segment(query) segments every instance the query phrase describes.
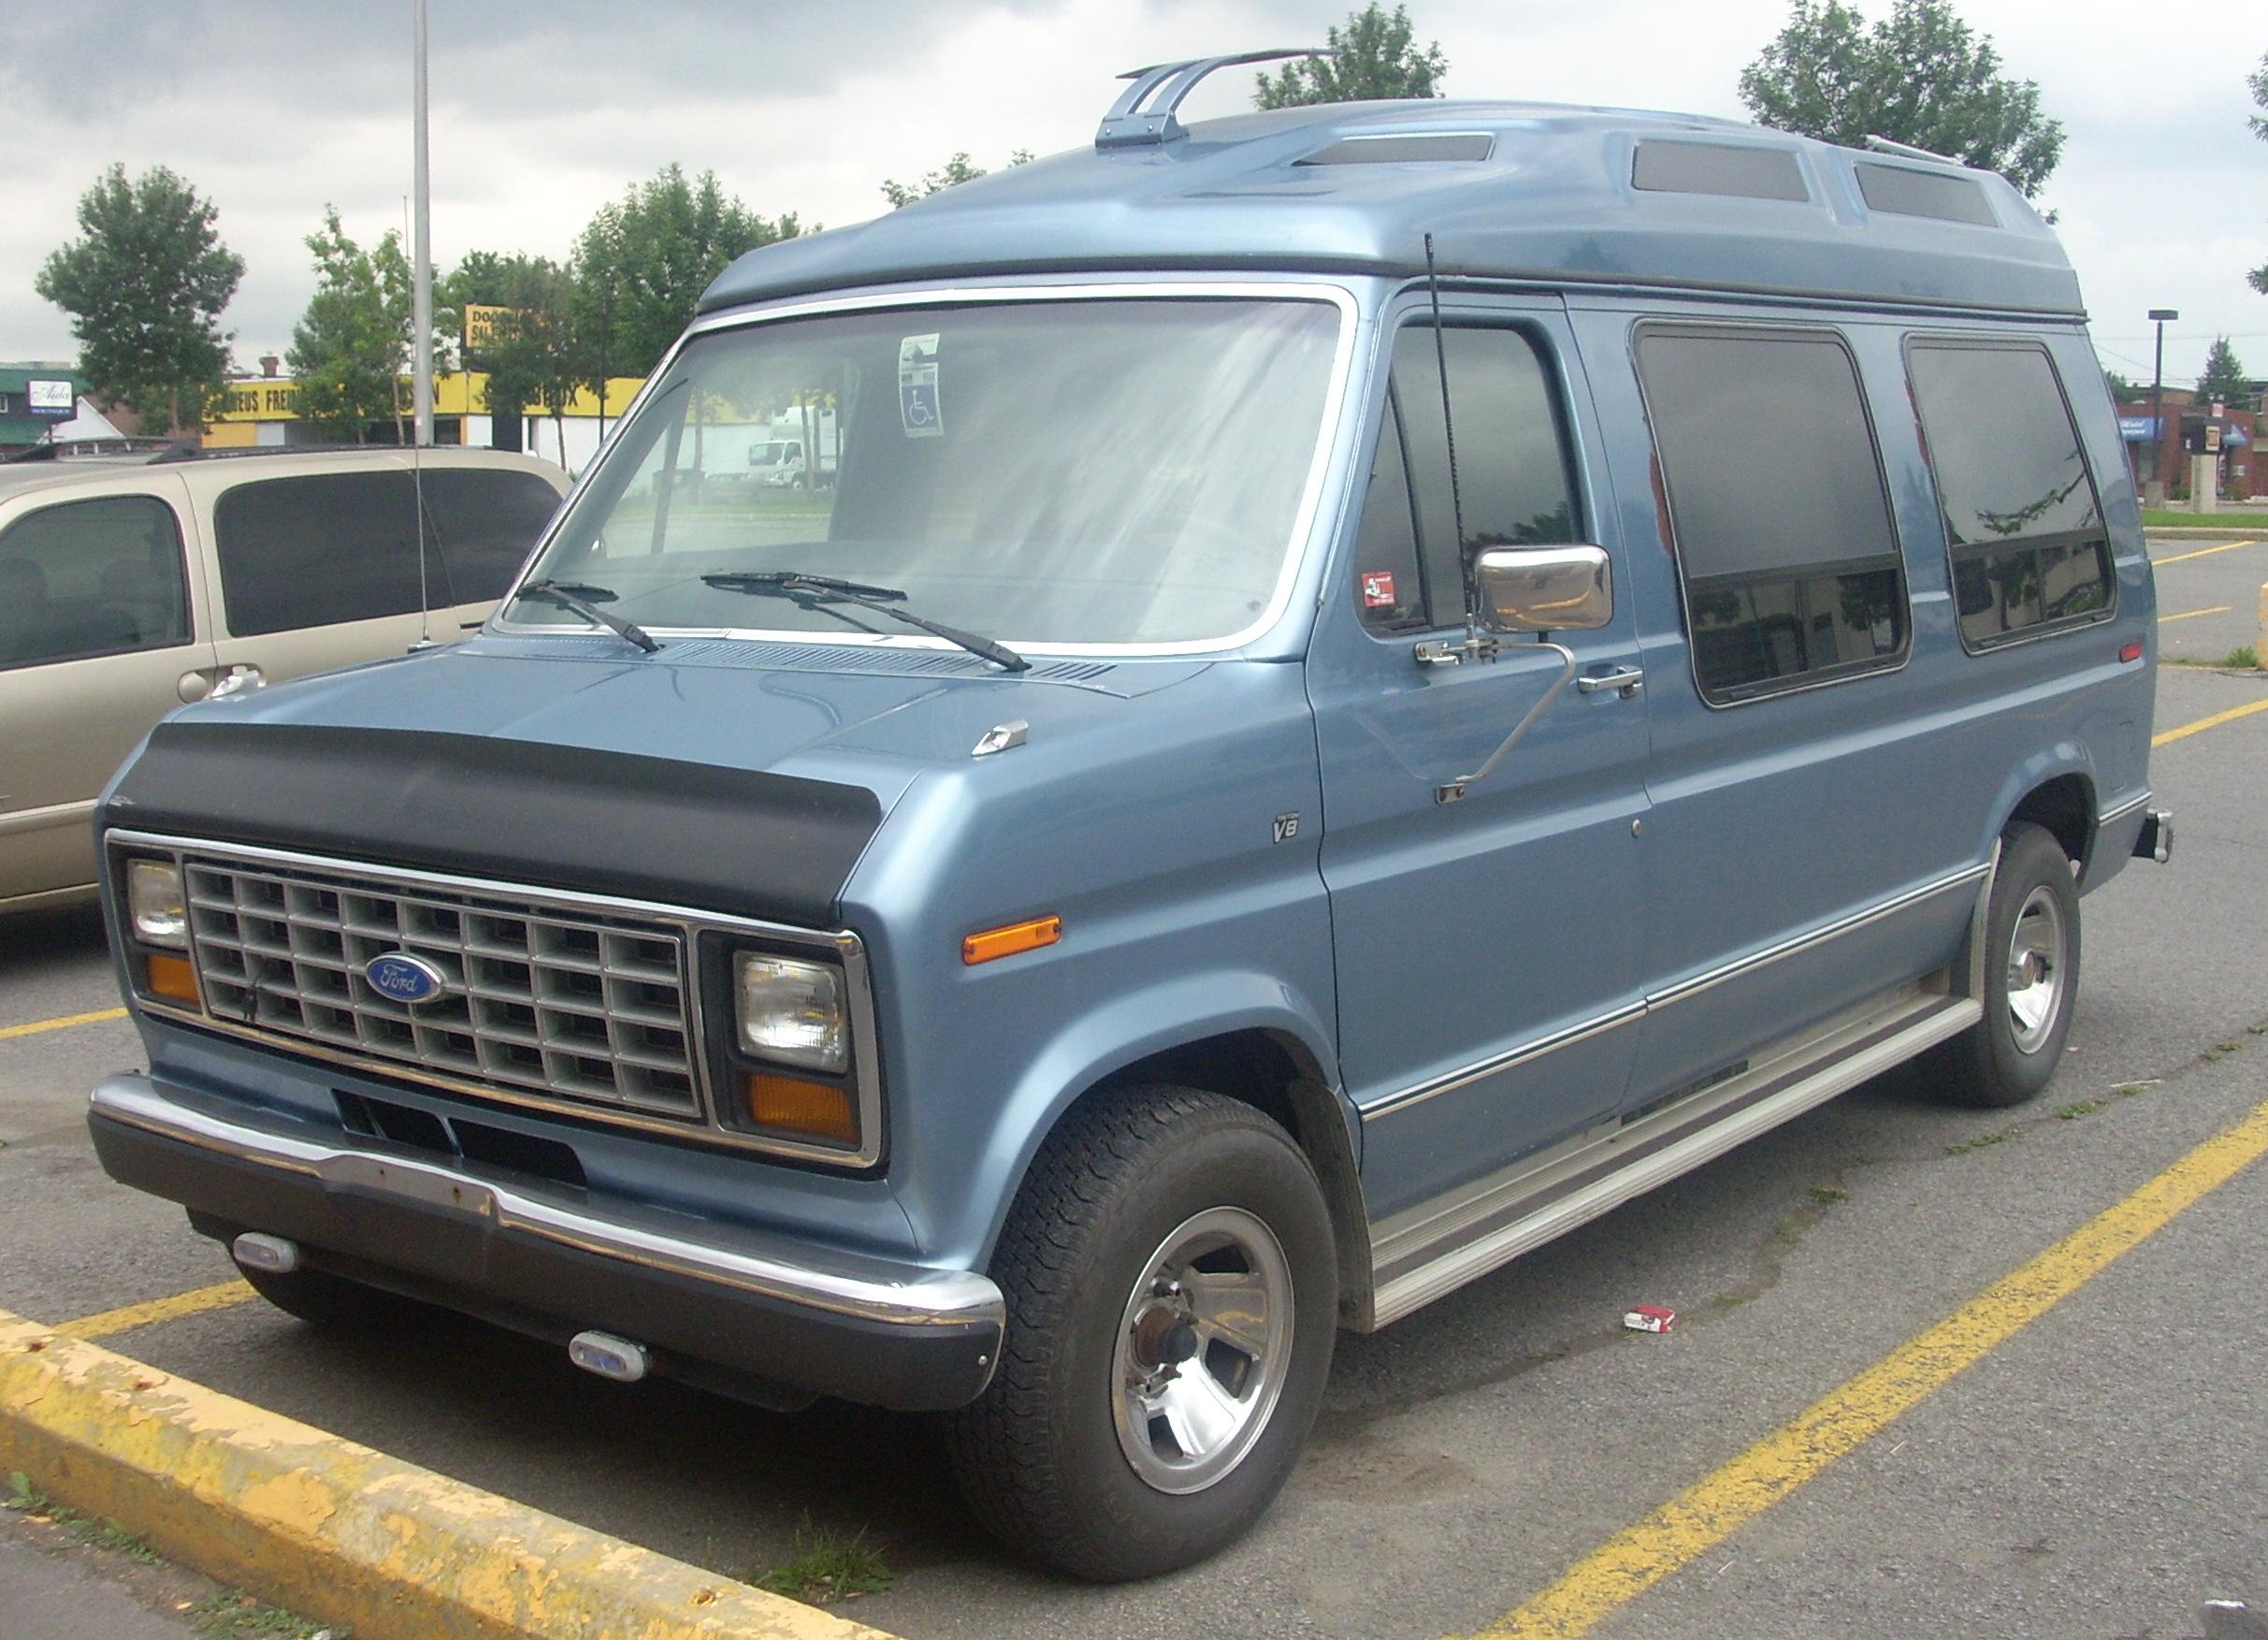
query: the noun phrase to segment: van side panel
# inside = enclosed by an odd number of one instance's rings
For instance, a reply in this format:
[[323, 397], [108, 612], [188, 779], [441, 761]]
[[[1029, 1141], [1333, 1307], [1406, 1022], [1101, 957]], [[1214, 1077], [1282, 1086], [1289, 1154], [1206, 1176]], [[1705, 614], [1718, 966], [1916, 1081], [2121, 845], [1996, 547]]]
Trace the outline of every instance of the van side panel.
[[[1975, 656], [1960, 646], [1943, 530], [1906, 384], [1900, 342], [1922, 324], [1898, 317], [1690, 304], [1579, 302], [1575, 317], [1609, 443], [1627, 535], [1655, 547], [1635, 553], [1632, 580], [1646, 652], [1651, 735], [1646, 980], [1651, 1006], [1629, 1098], [1636, 1107], [1736, 1066], [1754, 1047], [1950, 962], [1961, 940], [1999, 829], [2029, 783], [2075, 772], [2101, 796], [2100, 757], [2131, 757], [2120, 747], [2146, 718], [2146, 673], [2115, 659], [2144, 599], [2128, 599], [2112, 620]], [[1832, 327], [1854, 353], [1905, 562], [1913, 633], [1909, 657], [1900, 668], [1716, 708], [1704, 703], [1695, 679], [1677, 572], [1632, 352], [1633, 327], [1643, 316]]]

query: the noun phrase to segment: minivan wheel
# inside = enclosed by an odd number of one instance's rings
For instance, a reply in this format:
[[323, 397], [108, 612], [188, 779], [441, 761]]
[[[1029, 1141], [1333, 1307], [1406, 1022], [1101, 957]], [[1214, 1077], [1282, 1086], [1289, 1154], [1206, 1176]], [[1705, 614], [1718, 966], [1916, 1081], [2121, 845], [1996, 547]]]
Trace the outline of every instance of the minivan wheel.
[[1281, 1127], [1252, 1108], [1211, 1092], [1149, 1085], [1105, 1092], [1074, 1111], [1045, 1143], [1012, 1209], [991, 1270], [1007, 1300], [1007, 1327], [996, 1377], [978, 1402], [948, 1418], [946, 1444], [976, 1518], [1008, 1548], [1076, 1575], [1102, 1582], [1147, 1576], [1189, 1564], [1225, 1547], [1254, 1522], [1290, 1474], [1320, 1404], [1336, 1339], [1336, 1265], [1329, 1214], [1309, 1162]]
[[2047, 1084], [2059, 1064], [2076, 1004], [2081, 953], [2079, 905], [2071, 861], [2052, 835], [2033, 823], [2016, 822], [2003, 834], [2001, 854], [1986, 914], [1984, 1019], [1948, 1045], [1943, 1061], [1949, 1096], [1966, 1104], [2001, 1108], [2031, 1099]]

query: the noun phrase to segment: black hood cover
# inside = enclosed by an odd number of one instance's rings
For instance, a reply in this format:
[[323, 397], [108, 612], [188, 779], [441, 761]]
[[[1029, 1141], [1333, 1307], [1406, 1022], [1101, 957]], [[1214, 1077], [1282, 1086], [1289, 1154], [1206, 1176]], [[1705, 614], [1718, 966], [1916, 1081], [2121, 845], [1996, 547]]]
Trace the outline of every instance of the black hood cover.
[[194, 718], [164, 722], [115, 784], [101, 818], [102, 825], [293, 849], [410, 868], [649, 900], [818, 928], [836, 924], [843, 887], [883, 819], [879, 798], [863, 788], [772, 773], [579, 747], [472, 734]]

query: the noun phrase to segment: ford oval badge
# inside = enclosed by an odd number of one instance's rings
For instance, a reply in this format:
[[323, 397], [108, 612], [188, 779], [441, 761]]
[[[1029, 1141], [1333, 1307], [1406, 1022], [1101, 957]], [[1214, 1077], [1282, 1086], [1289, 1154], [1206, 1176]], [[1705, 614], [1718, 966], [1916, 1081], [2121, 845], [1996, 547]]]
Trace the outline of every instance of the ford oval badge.
[[382, 954], [364, 965], [363, 975], [375, 992], [391, 1000], [412, 1008], [432, 1000], [446, 989], [446, 977], [434, 965], [419, 957], [397, 951]]

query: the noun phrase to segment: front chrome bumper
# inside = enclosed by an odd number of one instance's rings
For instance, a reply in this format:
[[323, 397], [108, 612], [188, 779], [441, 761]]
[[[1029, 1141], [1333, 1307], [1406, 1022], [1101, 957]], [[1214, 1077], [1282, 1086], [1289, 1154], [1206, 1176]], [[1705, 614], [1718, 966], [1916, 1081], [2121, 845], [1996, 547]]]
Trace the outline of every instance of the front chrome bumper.
[[94, 1089], [88, 1121], [98, 1156], [114, 1179], [186, 1205], [201, 1225], [275, 1232], [305, 1244], [316, 1267], [381, 1284], [563, 1342], [574, 1332], [597, 1327], [648, 1344], [679, 1377], [714, 1377], [701, 1364], [774, 1386], [908, 1410], [941, 1410], [972, 1401], [990, 1380], [1004, 1322], [1004, 1300], [992, 1280], [797, 1243], [784, 1238], [617, 1202], [602, 1207], [542, 1182], [445, 1167], [361, 1137], [231, 1108], [146, 1076], [112, 1076]]

